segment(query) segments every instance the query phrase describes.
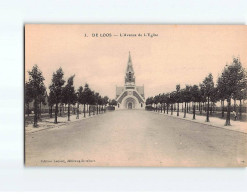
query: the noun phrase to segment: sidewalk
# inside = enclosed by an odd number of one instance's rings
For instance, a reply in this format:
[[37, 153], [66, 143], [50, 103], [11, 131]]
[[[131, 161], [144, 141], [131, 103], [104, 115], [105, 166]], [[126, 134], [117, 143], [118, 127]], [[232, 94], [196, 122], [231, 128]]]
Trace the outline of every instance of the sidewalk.
[[177, 111], [173, 112], [173, 114], [172, 116], [170, 111], [168, 114], [161, 112], [163, 113], [158, 112], [150, 111], [158, 114], [162, 114], [168, 116], [178, 118], [182, 120], [188, 120], [197, 123], [199, 123], [207, 125], [221, 128], [229, 130], [236, 131], [243, 133], [247, 133], [247, 123], [245, 122], [235, 121], [231, 120], [231, 126], [225, 126], [225, 119], [221, 119], [217, 117], [209, 117], [209, 122], [206, 122], [206, 116], [204, 116], [196, 115], [195, 118], [197, 119], [193, 120], [193, 114], [186, 113], [186, 118], [183, 118], [184, 114], [183, 112], [179, 112], [179, 116], [177, 116]]
[[[34, 128], [32, 123], [25, 126], [25, 132], [28, 133], [32, 133], [48, 129], [56, 127], [58, 127], [70, 124], [71, 123], [79, 121], [90, 118], [98, 116], [97, 114], [93, 115], [92, 113], [90, 117], [88, 113], [86, 113], [86, 117], [84, 119], [84, 115], [82, 114], [79, 115], [79, 119], [76, 119], [76, 116], [78, 115], [71, 115], [70, 117], [70, 121], [68, 121], [68, 117], [67, 116], [59, 117], [59, 115], [57, 119], [58, 123], [56, 125], [54, 122], [54, 115], [53, 118], [41, 119], [43, 120], [38, 122], [38, 127]], [[104, 114], [105, 113], [102, 113], [98, 115]]]

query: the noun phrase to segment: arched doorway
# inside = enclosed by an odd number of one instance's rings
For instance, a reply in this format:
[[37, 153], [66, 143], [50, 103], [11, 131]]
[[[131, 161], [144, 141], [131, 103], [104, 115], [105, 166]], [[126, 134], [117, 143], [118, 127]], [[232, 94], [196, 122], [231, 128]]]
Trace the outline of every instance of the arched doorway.
[[132, 102], [129, 102], [128, 105], [128, 109], [132, 109]]
[[125, 99], [124, 102], [124, 107], [127, 109], [135, 109], [136, 107], [136, 102], [137, 102], [133, 97], [129, 97]]

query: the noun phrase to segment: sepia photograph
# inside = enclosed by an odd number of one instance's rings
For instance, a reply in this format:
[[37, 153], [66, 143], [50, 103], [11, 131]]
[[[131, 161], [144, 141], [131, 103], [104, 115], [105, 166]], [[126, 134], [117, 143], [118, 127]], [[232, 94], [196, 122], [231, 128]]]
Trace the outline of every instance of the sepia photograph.
[[25, 52], [24, 83], [24, 155], [25, 166], [56, 166], [69, 167], [73, 166], [114, 167], [246, 167], [247, 163], [247, 56], [247, 29], [245, 25], [169, 25], [85, 24], [25, 24], [24, 31]]

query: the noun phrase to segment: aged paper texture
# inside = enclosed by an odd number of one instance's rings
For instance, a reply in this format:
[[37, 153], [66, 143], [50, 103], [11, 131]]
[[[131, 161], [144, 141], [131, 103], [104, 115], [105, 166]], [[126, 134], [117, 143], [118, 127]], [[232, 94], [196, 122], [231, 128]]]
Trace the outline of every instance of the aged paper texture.
[[81, 25], [25, 24], [25, 166], [128, 166], [177, 167], [245, 167], [247, 162], [246, 94], [247, 78], [246, 70], [247, 60], [247, 27], [243, 25]]

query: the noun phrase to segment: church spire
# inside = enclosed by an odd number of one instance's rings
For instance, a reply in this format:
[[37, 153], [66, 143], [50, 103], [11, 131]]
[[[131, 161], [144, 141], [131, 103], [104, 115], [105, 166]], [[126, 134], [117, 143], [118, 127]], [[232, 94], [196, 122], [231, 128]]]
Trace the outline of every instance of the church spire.
[[129, 51], [129, 56], [127, 66], [125, 79], [125, 83], [135, 83], [134, 69], [133, 68], [131, 56]]
[[128, 72], [134, 73], [132, 62], [130, 51], [129, 50], [129, 55], [128, 62], [127, 66], [126, 73], [130, 73]]
[[132, 64], [131, 55], [129, 50], [129, 56], [128, 63]]

